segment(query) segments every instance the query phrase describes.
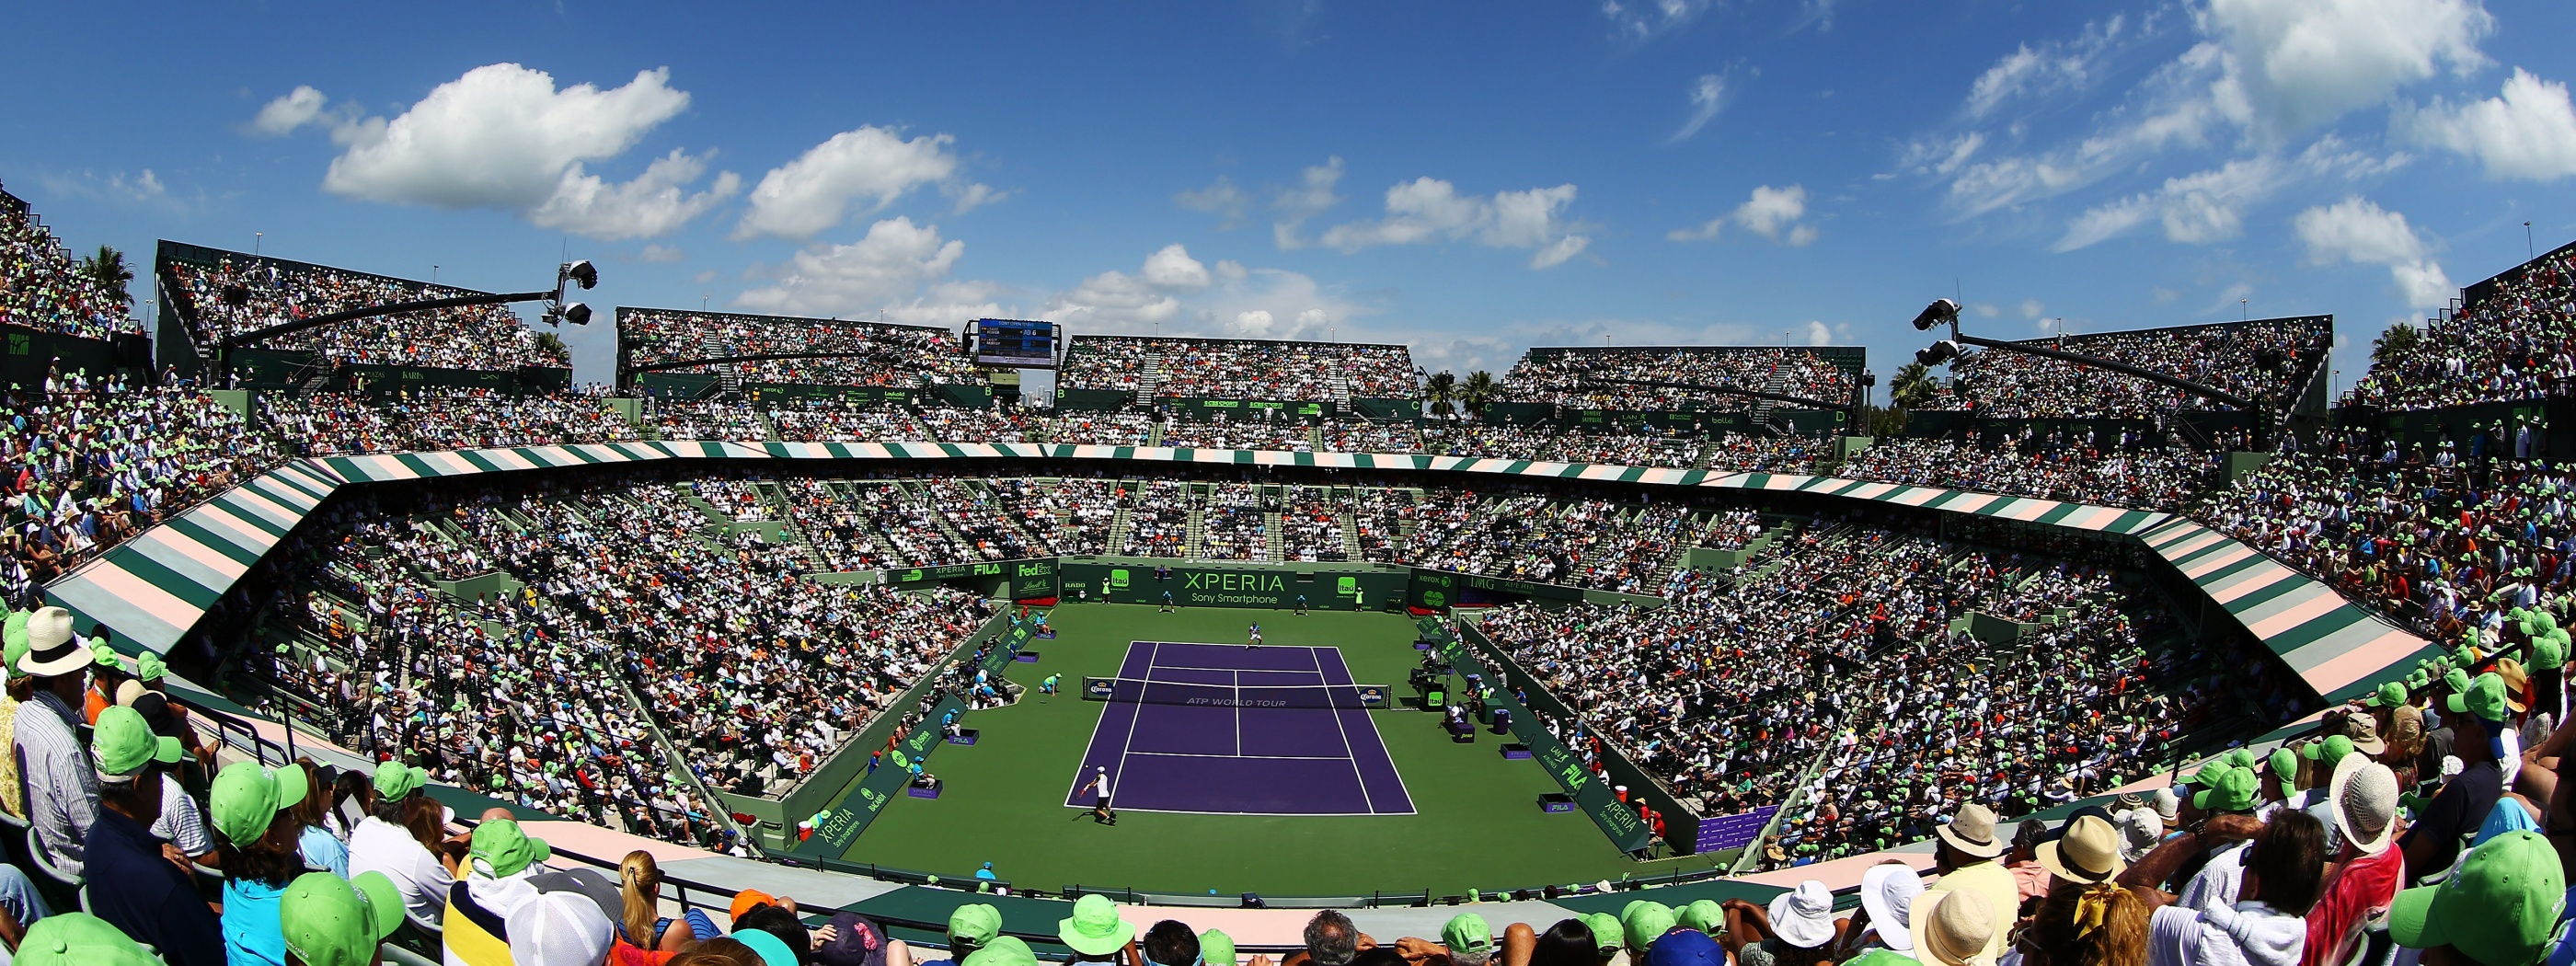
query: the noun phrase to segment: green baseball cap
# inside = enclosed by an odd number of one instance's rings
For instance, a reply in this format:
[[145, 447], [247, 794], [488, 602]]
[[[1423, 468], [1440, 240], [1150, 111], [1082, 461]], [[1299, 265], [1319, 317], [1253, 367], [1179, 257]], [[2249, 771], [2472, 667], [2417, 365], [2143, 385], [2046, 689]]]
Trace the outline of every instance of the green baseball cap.
[[2445, 688], [2455, 694], [2465, 692], [2471, 687], [2471, 679], [2465, 669], [2453, 667], [2444, 671], [2442, 679]]
[[388, 800], [401, 800], [425, 785], [427, 777], [425, 769], [390, 760], [379, 764], [374, 772], [373, 785], [379, 797]]
[[2274, 779], [2278, 782], [2282, 794], [2286, 797], [2297, 793], [2296, 780], [2301, 754], [2285, 745], [2275, 749], [2269, 757], [2268, 764]]
[[1075, 904], [1072, 915], [1059, 922], [1059, 939], [1068, 947], [1079, 953], [1095, 956], [1106, 955], [1124, 948], [1134, 938], [1135, 929], [1120, 919], [1116, 906], [1103, 895], [1089, 894], [1081, 897]]
[[1627, 947], [1634, 950], [1645, 950], [1659, 937], [1672, 928], [1678, 919], [1672, 908], [1659, 902], [1641, 899], [1632, 901], [1624, 908], [1620, 917]]
[[2408, 690], [2405, 684], [2397, 681], [2389, 681], [2380, 685], [2370, 697], [2367, 703], [2374, 707], [2394, 707], [2408, 702]]
[[112, 646], [102, 640], [90, 646], [94, 666], [111, 671], [123, 672], [124, 668], [118, 653]]
[[990, 943], [999, 932], [1002, 918], [995, 906], [982, 903], [967, 903], [957, 907], [950, 916], [947, 934], [951, 937], [970, 942], [980, 947]]
[[1235, 942], [1225, 932], [1210, 928], [1199, 936], [1201, 959], [1205, 966], [1236, 966]]
[[992, 944], [979, 949], [968, 955], [960, 966], [1037, 966], [1038, 960], [1024, 941], [1015, 936], [999, 936]]
[[1722, 907], [1715, 900], [1701, 899], [1690, 903], [1677, 912], [1678, 925], [1715, 936], [1723, 930], [1724, 921]]
[[217, 774], [208, 795], [209, 816], [216, 830], [236, 847], [244, 847], [263, 838], [277, 813], [304, 800], [309, 791], [302, 767], [291, 766], [274, 770], [251, 760], [228, 765]]
[[145, 681], [155, 681], [166, 677], [167, 667], [165, 660], [157, 652], [145, 651], [136, 658], [136, 678]]
[[298, 877], [289, 884], [280, 901], [278, 912], [286, 949], [307, 966], [371, 966], [379, 944], [404, 922], [404, 904], [389, 879], [380, 872], [361, 873], [355, 880], [345, 880], [329, 872], [314, 872]]
[[2471, 850], [2458, 872], [2442, 884], [2401, 890], [2391, 903], [2388, 919], [2392, 940], [2403, 947], [2423, 949], [2447, 945], [2485, 966], [2524, 966], [2537, 960], [2550, 944], [2567, 885], [2559, 859], [2543, 837], [2531, 831], [2515, 831], [2495, 837]]
[[1478, 956], [1490, 954], [1496, 945], [1489, 925], [1483, 917], [1473, 912], [1464, 912], [1455, 916], [1444, 925], [1441, 933], [1444, 945], [1454, 952], [1462, 952]]
[[2531, 669], [2536, 670], [2556, 669], [2566, 664], [2567, 652], [2566, 645], [2555, 636], [2558, 631], [2551, 634], [2534, 638], [2530, 645], [2529, 653]]
[[48, 916], [27, 927], [13, 960], [28, 966], [162, 966], [163, 960], [127, 936], [115, 926], [93, 915], [79, 912], [64, 912]]
[[2193, 785], [2201, 785], [2200, 777], [2211, 779], [2206, 786], [2195, 792], [2192, 799], [2194, 806], [2206, 811], [2227, 812], [2242, 812], [2252, 809], [2256, 799], [2258, 783], [2254, 772], [2248, 769], [2231, 767], [2213, 776], [2208, 775], [2208, 769], [2194, 779]]
[[27, 622], [32, 612], [13, 610], [7, 615], [5, 629], [0, 629], [0, 658], [5, 658], [7, 676], [12, 678], [27, 676], [19, 667], [20, 661], [31, 649], [27, 629]]
[[1921, 961], [1884, 948], [1873, 948], [1856, 957], [1845, 962], [1842, 966], [1906, 966], [1911, 963], [1915, 966], [1923, 966]]
[[104, 778], [119, 779], [134, 775], [156, 761], [167, 764], [181, 761], [182, 749], [178, 739], [156, 735], [142, 714], [127, 706], [113, 706], [102, 711], [94, 728], [91, 748], [99, 774]]
[[500, 877], [513, 875], [550, 857], [551, 849], [544, 840], [527, 836], [514, 819], [494, 819], [483, 823], [474, 830], [469, 845], [470, 859], [489, 867], [491, 876]]
[[1596, 912], [1583, 915], [1583, 921], [1593, 936], [1599, 949], [1616, 950], [1622, 946], [1624, 929], [1619, 918], [1607, 912]]
[[2318, 762], [2329, 772], [2346, 756], [2357, 750], [2349, 736], [2337, 734], [2308, 744], [2301, 752], [2307, 758]]
[[2507, 716], [2508, 710], [2505, 684], [2500, 674], [2488, 672], [2473, 678], [2466, 689], [2446, 698], [2446, 707], [2452, 712], [2473, 714], [2489, 722], [2500, 722]]
[[2257, 760], [2250, 748], [2238, 747], [2228, 753], [2225, 760], [2232, 769], [2250, 769], [2256, 764]]

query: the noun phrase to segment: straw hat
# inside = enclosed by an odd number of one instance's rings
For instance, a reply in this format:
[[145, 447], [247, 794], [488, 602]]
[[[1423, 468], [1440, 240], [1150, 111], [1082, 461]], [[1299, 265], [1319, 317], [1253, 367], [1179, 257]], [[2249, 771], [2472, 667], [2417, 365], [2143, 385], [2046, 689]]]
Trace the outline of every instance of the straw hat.
[[2339, 762], [2328, 784], [2336, 830], [2346, 841], [2365, 854], [2379, 854], [2389, 846], [2393, 837], [2399, 788], [2393, 772], [2386, 766], [2356, 754]]
[[28, 651], [20, 660], [18, 667], [24, 673], [40, 677], [53, 677], [77, 673], [92, 666], [95, 657], [73, 634], [73, 619], [68, 611], [59, 607], [45, 607], [35, 612], [27, 621]]
[[1963, 854], [1974, 857], [1991, 858], [2001, 855], [2008, 847], [1996, 834], [1996, 814], [1983, 804], [1971, 803], [1961, 806], [1950, 822], [1938, 828], [1936, 833], [1942, 841]]
[[2057, 840], [2040, 844], [2037, 853], [2037, 861], [2053, 875], [2085, 884], [2097, 884], [2117, 875], [2127, 866], [2120, 853], [2121, 837], [2110, 823], [2097, 816], [2088, 815], [2070, 822]]
[[1991, 901], [1975, 889], [1960, 889], [1941, 892], [1928, 892], [1916, 899], [1909, 917], [1912, 943], [1916, 957], [1927, 966], [1992, 966], [1994, 960], [1987, 950], [1993, 945], [1997, 930], [1996, 916]]

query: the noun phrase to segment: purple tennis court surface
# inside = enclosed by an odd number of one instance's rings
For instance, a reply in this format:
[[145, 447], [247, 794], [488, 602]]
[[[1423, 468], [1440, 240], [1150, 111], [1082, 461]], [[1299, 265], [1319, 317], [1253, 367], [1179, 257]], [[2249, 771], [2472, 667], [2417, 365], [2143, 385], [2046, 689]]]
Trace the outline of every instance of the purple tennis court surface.
[[[1414, 814], [1414, 807], [1366, 710], [1292, 707], [1220, 707], [1108, 701], [1066, 801], [1069, 806], [1090, 808], [1093, 796], [1083, 791], [1098, 767], [1108, 769], [1115, 807], [1122, 810], [1232, 814], [1323, 815]], [[1179, 684], [1262, 686], [1311, 686], [1354, 683], [1338, 649], [1278, 646], [1249, 650], [1237, 645], [1133, 641], [1117, 676], [1123, 678]]]

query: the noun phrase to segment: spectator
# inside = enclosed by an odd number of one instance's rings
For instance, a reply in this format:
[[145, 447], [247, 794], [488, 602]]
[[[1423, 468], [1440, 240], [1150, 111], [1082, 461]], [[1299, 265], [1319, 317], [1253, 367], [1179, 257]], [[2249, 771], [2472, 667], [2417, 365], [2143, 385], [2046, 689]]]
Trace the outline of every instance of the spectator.
[[826, 930], [831, 936], [818, 942], [812, 958], [816, 966], [911, 966], [910, 950], [906, 944], [889, 938], [876, 922], [849, 911], [834, 913], [829, 924], [817, 933], [819, 938]]
[[380, 873], [389, 879], [413, 921], [434, 926], [444, 918], [444, 907], [452, 884], [453, 864], [443, 862], [430, 843], [416, 838], [408, 817], [415, 809], [424, 808], [434, 815], [440, 808], [421, 793], [427, 779], [426, 771], [394, 760], [380, 763], [373, 777], [374, 807], [352, 830], [349, 846], [349, 866], [354, 874]]
[[[536, 893], [506, 917], [504, 929], [508, 936], [510, 961], [518, 966], [600, 966], [607, 962], [616, 934], [614, 924], [590, 897], [574, 890]], [[757, 940], [777, 941], [765, 932], [740, 930], [737, 935], [756, 950], [761, 948]]]
[[[2490, 726], [2480, 715], [2455, 711], [2443, 719], [2452, 733], [2451, 753], [2464, 765], [2460, 773], [2445, 778], [2417, 822], [2410, 824], [2398, 842], [2406, 871], [2413, 880], [2449, 869], [2458, 857], [2462, 838], [2478, 830], [2503, 794], [2502, 774], [2490, 739]], [[2450, 696], [2456, 704], [2461, 695]]]
[[442, 922], [442, 936], [450, 956], [450, 966], [482, 966], [510, 961], [508, 922], [539, 893], [530, 879], [544, 870], [542, 863], [552, 854], [544, 840], [527, 836], [516, 821], [503, 814], [489, 814], [472, 832], [468, 867], [449, 890]]
[[21, 767], [32, 846], [52, 868], [75, 878], [83, 874], [83, 840], [95, 819], [99, 792], [95, 774], [84, 759], [74, 731], [81, 722], [73, 703], [79, 700], [94, 656], [73, 636], [71, 615], [60, 607], [44, 607], [28, 618], [28, 651], [14, 666], [34, 679], [32, 695], [16, 708], [13, 742]]
[[1075, 902], [1071, 915], [1059, 922], [1058, 938], [1074, 953], [1073, 962], [1122, 962], [1121, 953], [1132, 956], [1136, 930], [1120, 919], [1117, 909], [1104, 895], [1086, 894]]
[[2397, 826], [2398, 783], [2391, 769], [2357, 754], [2337, 764], [2327, 788], [2339, 850], [2332, 858], [2333, 870], [2324, 880], [2317, 906], [2307, 914], [2307, 934], [2299, 966], [2335, 966], [2348, 961], [2363, 936], [2363, 928], [2385, 913], [2405, 878], [2403, 850], [2391, 848]]
[[2398, 946], [2422, 952], [2422, 961], [2429, 964], [2468, 962], [2484, 966], [2530, 964], [2564, 947], [2568, 940], [2561, 932], [2566, 877], [2561, 860], [2542, 836], [2523, 830], [2496, 837], [2472, 850], [2455, 874], [2437, 886], [2421, 886], [2398, 892], [2388, 913], [2389, 935]]
[[[149, 831], [172, 804], [170, 786], [160, 777], [183, 756], [177, 740], [154, 734], [139, 712], [121, 707], [103, 711], [90, 748], [100, 780], [102, 807], [84, 842], [88, 873], [95, 886], [89, 890], [88, 910], [136, 939], [164, 952], [174, 966], [216, 966], [226, 961], [227, 941], [221, 923], [198, 893], [185, 856], [172, 857]], [[10, 909], [22, 922], [43, 915], [40, 899], [33, 910]], [[15, 890], [0, 889], [0, 897]]]
[[[1805, 880], [1794, 889], [1775, 896], [1767, 908], [1736, 899], [1725, 902], [1726, 932], [1730, 957], [1741, 966], [1803, 966], [1830, 962], [1840, 925], [1832, 916], [1833, 896], [1820, 881]], [[1648, 951], [1631, 935], [1632, 961]]]
[[[345, 878], [350, 874], [348, 848], [325, 827], [323, 817], [331, 804], [327, 793], [313, 792], [306, 795], [285, 813], [293, 824], [297, 838], [298, 850], [306, 867], [324, 870]], [[332, 783], [323, 779], [322, 771], [308, 758], [301, 758], [290, 766], [303, 773], [306, 789], [324, 789]]]
[[1139, 950], [1145, 963], [1158, 964], [1199, 964], [1201, 952], [1197, 935], [1185, 923], [1167, 919], [1150, 926], [1143, 935]]
[[[378, 960], [378, 947], [403, 924], [402, 903], [389, 879], [378, 873], [361, 874], [353, 881], [325, 871], [303, 874], [289, 885], [280, 901], [279, 915], [283, 944], [289, 966], [370, 966]], [[573, 960], [532, 960], [549, 963]], [[597, 966], [597, 958], [582, 966]]]
[[[1989, 959], [1999, 955], [2006, 928], [2020, 906], [2019, 888], [2014, 877], [1998, 860], [2009, 846], [1999, 838], [1994, 811], [1981, 804], [1971, 803], [1959, 808], [1950, 821], [1936, 829], [1935, 867], [1940, 877], [1926, 889], [1927, 894], [1974, 890], [1983, 896], [1986, 908], [1996, 917], [1987, 932], [1988, 940], [1982, 954]], [[2052, 851], [2039, 853], [2044, 866]], [[2065, 874], [2051, 865], [2052, 874]]]
[[948, 957], [944, 960], [929, 960], [922, 962], [919, 966], [937, 966], [944, 962], [961, 963], [976, 951], [993, 942], [999, 933], [1001, 918], [997, 908], [985, 903], [964, 903], [952, 910], [946, 933]]
[[[1282, 966], [1298, 966], [1302, 962], [1315, 966], [1346, 966], [1356, 959], [1363, 946], [1363, 936], [1349, 918], [1341, 912], [1329, 909], [1316, 913], [1303, 929], [1304, 950], [1282, 962]], [[1100, 904], [1104, 909], [1109, 907], [1104, 899]]]
[[15, 963], [21, 966], [165, 966], [164, 960], [113, 925], [87, 913], [71, 912], [48, 917], [37, 926], [29, 929], [15, 956]]
[[2240, 963], [2250, 966], [2295, 966], [2300, 960], [2308, 931], [2303, 918], [2316, 901], [2325, 859], [2323, 826], [2302, 811], [2284, 811], [2267, 824], [2246, 860], [2243, 893], [2234, 903], [2198, 908], [2177, 904], [2158, 908], [2152, 915], [2147, 943], [2150, 966], [2223, 966]]
[[290, 816], [280, 817], [310, 794], [303, 769], [291, 766], [272, 770], [252, 760], [234, 763], [218, 773], [209, 794], [210, 813], [219, 839], [218, 852], [226, 878], [223, 890], [221, 925], [227, 961], [233, 966], [284, 966], [285, 956], [279, 917], [282, 897], [294, 878], [304, 870], [296, 844], [299, 830]]
[[1982, 890], [1962, 889], [1945, 892], [1926, 891], [1915, 903], [1909, 917], [1912, 932], [1911, 941], [1917, 959], [1927, 966], [1992, 966], [1996, 961], [1993, 950], [2001, 944], [2002, 936], [1996, 929], [2001, 917]]

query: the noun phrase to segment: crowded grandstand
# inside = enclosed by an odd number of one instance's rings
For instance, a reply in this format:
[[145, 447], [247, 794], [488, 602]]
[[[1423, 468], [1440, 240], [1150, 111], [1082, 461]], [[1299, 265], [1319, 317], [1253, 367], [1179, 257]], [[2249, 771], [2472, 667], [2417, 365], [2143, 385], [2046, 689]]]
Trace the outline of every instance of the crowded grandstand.
[[[617, 387], [571, 388], [562, 344], [498, 307], [398, 311], [242, 345], [240, 335], [336, 312], [474, 292], [363, 272], [166, 242], [154, 270], [165, 311], [158, 366], [116, 348], [138, 326], [10, 197], [0, 327], [64, 341], [19, 363], [0, 436], [9, 476], [7, 780], [0, 780], [0, 946], [46, 962], [299, 963], [1031, 964], [1037, 961], [1348, 966], [1993, 962], [2318, 964], [2559, 961], [2566, 929], [2565, 686], [2576, 550], [2566, 462], [2568, 249], [2520, 265], [2390, 348], [2336, 411], [2318, 388], [2330, 316], [2061, 337], [2047, 347], [2167, 374], [2241, 401], [1996, 347], [1892, 378], [1881, 408], [1860, 351], [1743, 347], [1533, 349], [1502, 378], [1423, 373], [1405, 345], [1075, 334], [1051, 401], [1005, 395], [947, 327], [621, 308]], [[1338, 889], [1272, 890], [1296, 873], [1257, 866], [1327, 866]]]

